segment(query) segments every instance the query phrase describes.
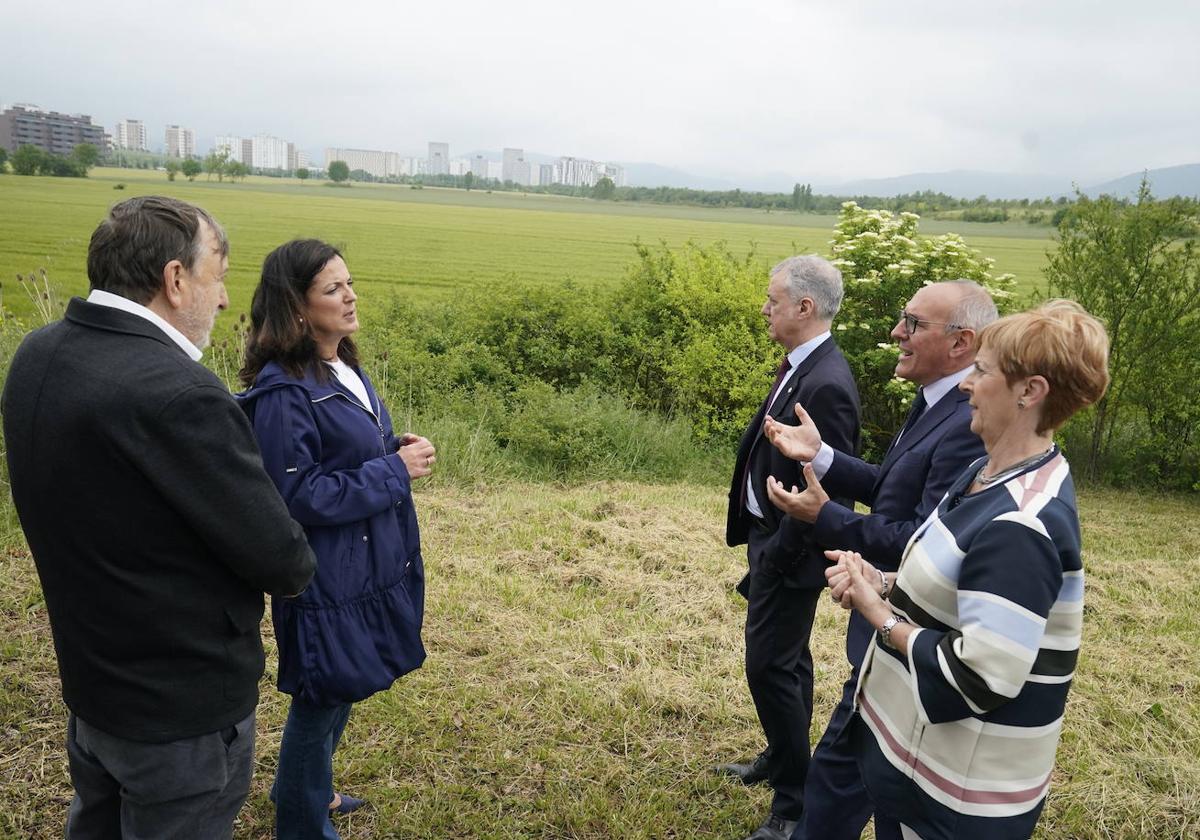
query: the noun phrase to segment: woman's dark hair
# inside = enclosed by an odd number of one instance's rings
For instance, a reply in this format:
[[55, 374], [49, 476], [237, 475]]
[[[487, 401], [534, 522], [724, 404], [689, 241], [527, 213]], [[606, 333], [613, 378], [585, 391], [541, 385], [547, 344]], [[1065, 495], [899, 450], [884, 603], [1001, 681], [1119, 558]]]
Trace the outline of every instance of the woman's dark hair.
[[[321, 362], [310, 326], [304, 319], [307, 293], [315, 278], [333, 258], [343, 256], [336, 247], [315, 239], [291, 240], [276, 248], [264, 260], [261, 280], [253, 295], [244, 364], [238, 375], [243, 386], [250, 387], [266, 364], [274, 360], [290, 375], [300, 379], [310, 370], [319, 381], [328, 381], [329, 368]], [[357, 350], [350, 337], [343, 337], [337, 348], [337, 357], [350, 366], [358, 366]]]

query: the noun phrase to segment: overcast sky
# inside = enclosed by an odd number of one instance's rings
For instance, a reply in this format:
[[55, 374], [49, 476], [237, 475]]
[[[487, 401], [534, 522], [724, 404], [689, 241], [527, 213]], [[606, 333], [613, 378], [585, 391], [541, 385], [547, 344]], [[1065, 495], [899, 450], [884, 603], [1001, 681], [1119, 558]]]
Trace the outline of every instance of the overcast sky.
[[327, 144], [423, 155], [429, 140], [450, 142], [451, 156], [512, 145], [533, 152], [629, 162], [652, 162], [714, 177], [758, 176], [774, 172], [813, 182], [953, 169], [1061, 175], [1086, 183], [1147, 168], [1200, 162], [1200, 3], [1195, 0], [938, 0], [926, 1], [643, 0], [414, 3], [393, 0], [160, 2], [63, 0], [8, 4], [0, 28], [0, 101], [89, 114], [110, 131], [120, 118], [141, 118], [149, 127], [151, 146], [162, 146], [165, 123], [194, 127], [199, 152], [207, 152], [215, 134], [272, 134], [295, 142], [319, 163]]

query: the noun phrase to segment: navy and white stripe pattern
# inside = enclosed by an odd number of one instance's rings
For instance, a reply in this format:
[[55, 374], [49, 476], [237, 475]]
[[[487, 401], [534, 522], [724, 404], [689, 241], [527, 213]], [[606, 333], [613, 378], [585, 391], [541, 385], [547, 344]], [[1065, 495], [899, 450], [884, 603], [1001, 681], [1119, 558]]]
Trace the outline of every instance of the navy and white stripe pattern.
[[[964, 818], [974, 826], [987, 825], [984, 836], [1029, 837], [1046, 794], [1081, 638], [1084, 587], [1076, 500], [1067, 462], [1056, 449], [1020, 475], [971, 495], [964, 495], [980, 465], [978, 461], [959, 479], [908, 543], [891, 598], [893, 608], [919, 628], [910, 638], [909, 659], [875, 642], [865, 661], [857, 699], [862, 717], [874, 736], [879, 751], [869, 750], [864, 771], [869, 788], [896, 791], [899, 774], [916, 787], [906, 803], [896, 803], [898, 814], [924, 837], [953, 836]], [[913, 802], [922, 802], [920, 825], [911, 823]], [[880, 802], [880, 811], [890, 813], [888, 803]]]

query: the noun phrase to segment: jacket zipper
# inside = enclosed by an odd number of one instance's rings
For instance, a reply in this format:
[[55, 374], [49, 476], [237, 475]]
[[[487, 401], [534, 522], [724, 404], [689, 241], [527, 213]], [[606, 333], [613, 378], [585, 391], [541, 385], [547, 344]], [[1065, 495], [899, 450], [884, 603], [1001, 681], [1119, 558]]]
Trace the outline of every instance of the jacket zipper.
[[375, 422], [380, 438], [381, 455], [386, 457], [387, 453], [385, 447], [385, 433], [380, 419], [377, 413], [373, 410], [368, 408], [352, 397], [336, 390], [332, 395], [311, 400], [314, 405], [334, 397], [341, 397], [360, 409], [369, 414]]

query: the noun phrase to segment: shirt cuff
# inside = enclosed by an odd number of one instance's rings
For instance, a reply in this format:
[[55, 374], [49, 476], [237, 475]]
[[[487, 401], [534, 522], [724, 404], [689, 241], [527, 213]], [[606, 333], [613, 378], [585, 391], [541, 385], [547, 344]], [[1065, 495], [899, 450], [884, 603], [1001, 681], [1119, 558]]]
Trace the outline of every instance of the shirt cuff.
[[831, 468], [835, 454], [833, 448], [823, 442], [818, 452], [815, 456], [811, 463], [813, 468], [814, 473], [818, 480], [823, 479], [828, 470]]

